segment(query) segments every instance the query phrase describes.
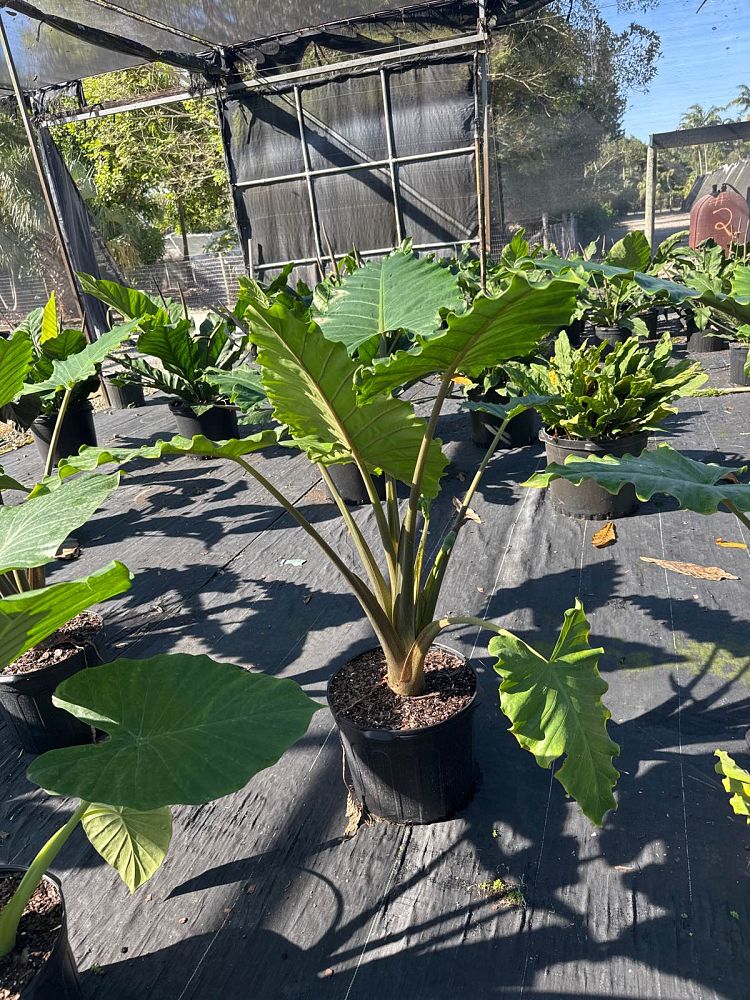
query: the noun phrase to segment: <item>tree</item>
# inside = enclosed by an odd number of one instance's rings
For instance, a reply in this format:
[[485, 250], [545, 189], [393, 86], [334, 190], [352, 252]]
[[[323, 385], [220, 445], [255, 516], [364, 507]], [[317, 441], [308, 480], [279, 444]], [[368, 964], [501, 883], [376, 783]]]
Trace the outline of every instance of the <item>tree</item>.
[[[14, 279], [42, 272], [51, 288], [57, 290], [64, 312], [69, 315], [77, 315], [79, 310], [68, 279], [58, 241], [51, 231], [51, 225], [24, 128], [17, 113], [2, 112], [0, 116], [0, 214], [0, 265], [8, 270]], [[7, 305], [15, 312], [15, 303]]]
[[[629, 89], [647, 87], [655, 72], [660, 46], [658, 34], [634, 23], [622, 32], [615, 32], [607, 23], [595, 0], [569, 0], [552, 4], [527, 22], [522, 22], [497, 36], [491, 57], [495, 145], [501, 162], [505, 200], [515, 218], [535, 218], [545, 210], [552, 213], [576, 210], [595, 198], [590, 181], [615, 162], [611, 143], [622, 140], [621, 124]], [[653, 6], [649, 1], [633, 0], [632, 7]], [[621, 147], [631, 160], [636, 147]], [[628, 161], [624, 168], [628, 174], [633, 165]]]
[[[162, 229], [174, 228], [182, 235], [184, 256], [189, 257], [187, 235], [190, 231], [211, 231], [231, 226], [230, 201], [218, 121], [212, 99], [197, 99], [153, 108], [136, 109], [99, 119], [60, 126], [54, 132], [68, 162], [76, 161], [88, 171], [96, 191], [98, 209], [121, 210], [125, 208]], [[88, 103], [101, 103], [144, 94], [152, 95], [186, 86], [178, 71], [157, 63], [125, 71], [107, 74], [84, 81]]]

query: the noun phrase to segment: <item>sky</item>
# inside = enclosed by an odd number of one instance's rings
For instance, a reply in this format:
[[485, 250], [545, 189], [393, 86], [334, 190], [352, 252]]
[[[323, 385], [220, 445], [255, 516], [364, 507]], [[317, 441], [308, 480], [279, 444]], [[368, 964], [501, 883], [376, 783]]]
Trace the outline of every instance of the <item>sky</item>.
[[621, 31], [633, 20], [660, 33], [662, 54], [658, 62], [658, 71], [647, 92], [631, 91], [624, 121], [624, 132], [646, 141], [650, 133], [668, 131], [677, 128], [681, 114], [692, 104], [724, 105], [735, 96], [740, 83], [750, 83], [750, 0], [707, 0], [699, 11], [701, 0], [661, 0], [653, 11], [618, 13], [616, 0], [602, 0], [600, 6], [603, 14], [613, 28]]

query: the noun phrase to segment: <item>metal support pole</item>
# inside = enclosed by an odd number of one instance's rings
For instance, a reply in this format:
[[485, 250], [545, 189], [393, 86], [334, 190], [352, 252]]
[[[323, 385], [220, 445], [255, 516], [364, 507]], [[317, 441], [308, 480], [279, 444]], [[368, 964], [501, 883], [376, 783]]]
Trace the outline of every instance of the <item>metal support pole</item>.
[[651, 247], [654, 248], [655, 232], [655, 215], [656, 185], [658, 158], [657, 150], [653, 143], [652, 136], [647, 151], [646, 174], [645, 207], [645, 234]]
[[475, 148], [477, 181], [480, 264], [480, 270], [482, 289], [486, 287], [487, 258], [490, 248], [491, 216], [489, 177], [489, 150], [488, 146], [489, 124], [489, 73], [488, 50], [489, 39], [486, 18], [486, 0], [478, 0], [477, 8], [478, 20], [477, 25], [482, 44], [475, 56], [474, 66], [475, 78]]
[[305, 180], [311, 216], [313, 234], [318, 260], [318, 266], [321, 271], [320, 278], [323, 279], [323, 257], [320, 233], [320, 223], [311, 173], [311, 167], [305, 127], [304, 116], [301, 97], [300, 88], [296, 85], [293, 89], [303, 158]]
[[86, 308], [76, 280], [74, 267], [69, 254], [60, 218], [58, 216], [51, 188], [47, 176], [43, 170], [37, 136], [29, 115], [24, 93], [21, 87], [15, 63], [6, 31], [2, 13], [0, 13], [0, 39], [10, 79], [26, 134], [32, 158], [38, 177], [54, 232], [59, 243], [66, 273], [86, 326], [85, 332], [90, 343], [92, 339], [86, 318]]
[[397, 167], [395, 159], [395, 147], [390, 98], [386, 70], [381, 67], [380, 72], [382, 97], [388, 156], [388, 163], [390, 175], [395, 216], [395, 223], [398, 245], [403, 241], [403, 227], [398, 184]]

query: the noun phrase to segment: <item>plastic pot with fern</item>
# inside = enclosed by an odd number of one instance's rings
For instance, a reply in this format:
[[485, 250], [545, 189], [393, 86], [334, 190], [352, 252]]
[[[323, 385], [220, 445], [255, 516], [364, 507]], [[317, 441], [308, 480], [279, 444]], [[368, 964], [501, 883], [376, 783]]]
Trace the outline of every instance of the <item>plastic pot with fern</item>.
[[[598, 823], [615, 802], [612, 791], [617, 775], [611, 761], [617, 750], [605, 731], [609, 714], [600, 701], [606, 686], [597, 672], [598, 651], [588, 646], [588, 624], [579, 604], [566, 613], [563, 629], [552, 657], [546, 659], [496, 624], [474, 614], [469, 595], [465, 611], [453, 613], [441, 606], [441, 590], [452, 558], [460, 559], [460, 536], [464, 530], [481, 530], [471, 505], [495, 449], [491, 443], [467, 486], [446, 506], [453, 511], [449, 523], [432, 514], [448, 462], [435, 431], [457, 371], [471, 377], [504, 360], [527, 356], [545, 335], [568, 322], [575, 306], [578, 278], [548, 279], [537, 276], [512, 275], [496, 295], [477, 294], [468, 309], [446, 313], [441, 326], [415, 338], [412, 347], [363, 362], [300, 302], [272, 300], [256, 285], [248, 299], [244, 315], [269, 403], [286, 437], [272, 430], [216, 445], [203, 439], [176, 439], [137, 449], [90, 449], [63, 466], [60, 474], [171, 454], [203, 452], [235, 461], [281, 505], [349, 585], [372, 629], [377, 644], [336, 672], [329, 683], [329, 700], [340, 729], [355, 801], [362, 809], [397, 822], [429, 822], [450, 815], [473, 794], [474, 766], [472, 714], [477, 692], [476, 674], [466, 660], [437, 644], [445, 632], [455, 626], [479, 627], [495, 634], [490, 647], [502, 680], [499, 699], [517, 740], [544, 767], [566, 757], [557, 777], [589, 817]], [[337, 506], [349, 542], [339, 546], [332, 533], [311, 523], [288, 496], [250, 461], [252, 451], [279, 444], [300, 450], [316, 465]], [[354, 463], [369, 488], [369, 505], [354, 512], [347, 507], [331, 478], [331, 467]], [[430, 380], [430, 399], [423, 417], [401, 390], [421, 380]], [[379, 500], [370, 476], [383, 472], [386, 500]], [[508, 418], [529, 403], [515, 400], [508, 405]], [[398, 286], [403, 297], [413, 294], [411, 282]]]

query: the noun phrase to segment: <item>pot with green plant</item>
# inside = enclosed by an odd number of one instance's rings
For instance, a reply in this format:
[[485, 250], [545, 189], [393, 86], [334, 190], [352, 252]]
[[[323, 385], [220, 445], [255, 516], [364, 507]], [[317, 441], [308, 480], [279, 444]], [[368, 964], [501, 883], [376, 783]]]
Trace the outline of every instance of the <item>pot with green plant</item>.
[[[699, 365], [685, 360], [672, 364], [672, 340], [666, 333], [653, 350], [640, 346], [634, 338], [605, 353], [604, 345], [573, 349], [563, 333], [558, 337], [554, 355], [548, 362], [524, 366], [510, 361], [504, 368], [521, 393], [550, 397], [538, 407], [545, 424], [541, 436], [545, 444], [548, 462], [562, 464], [570, 457], [639, 454], [646, 449], [650, 432], [659, 428], [667, 416], [677, 411], [671, 402], [696, 391], [708, 380]], [[559, 513], [586, 519], [603, 520], [627, 516], [638, 507], [634, 490], [626, 490], [615, 496], [593, 484], [578, 489], [565, 481], [554, 480], [550, 489], [552, 504]]]
[[198, 325], [190, 315], [185, 304], [159, 298], [111, 281], [80, 274], [83, 290], [98, 298], [132, 324], [138, 330], [136, 357], [126, 352], [116, 357], [119, 368], [116, 377], [121, 386], [134, 386], [161, 391], [171, 397], [168, 404], [180, 434], [190, 438], [200, 433], [212, 440], [224, 440], [238, 436], [237, 410], [211, 378], [211, 370], [226, 372], [249, 358], [247, 340], [231, 319], [210, 314]]
[[[80, 673], [61, 684], [55, 695], [55, 705], [89, 727], [103, 731], [107, 738], [96, 744], [52, 751], [36, 759], [29, 769], [28, 778], [51, 794], [77, 800], [71, 816], [40, 850], [27, 869], [0, 865], [0, 982], [22, 1000], [81, 1000], [82, 994], [69, 942], [61, 886], [49, 872], [64, 844], [81, 828], [94, 848], [133, 893], [154, 876], [168, 853], [172, 832], [172, 805], [200, 805], [242, 789], [257, 772], [273, 765], [305, 733], [318, 706], [292, 680], [272, 678], [202, 656], [173, 653], [141, 661], [123, 659]], [[6, 660], [17, 653], [17, 645], [0, 636], [0, 648]]]
[[[472, 443], [485, 450], [496, 440], [496, 449], [508, 449], [522, 447], [537, 442], [542, 425], [540, 416], [533, 407], [526, 408], [508, 420], [503, 406], [513, 397], [508, 385], [509, 378], [502, 368], [493, 368], [482, 373], [476, 381], [466, 378], [466, 397], [468, 401]], [[498, 430], [505, 421], [505, 426], [501, 435], [497, 438]], [[458, 380], [463, 383], [464, 377]]]
[[50, 375], [55, 363], [77, 355], [87, 348], [86, 337], [81, 329], [63, 329], [57, 311], [54, 291], [45, 307], [32, 310], [18, 329], [28, 335], [33, 349], [32, 362], [26, 376], [29, 384], [24, 399], [19, 398], [9, 405], [9, 414], [16, 425], [31, 432], [42, 460], [46, 463], [51, 449], [53, 466], [63, 456], [74, 454], [84, 445], [95, 446], [97, 441], [90, 396], [99, 386], [98, 374], [94, 368], [87, 372], [86, 378], [79, 380], [69, 398], [64, 401], [62, 392], [40, 386]]
[[[113, 463], [202, 451], [234, 461], [270, 494], [320, 549], [351, 588], [375, 634], [374, 647], [336, 671], [329, 684], [330, 706], [339, 724], [353, 797], [360, 807], [390, 821], [426, 823], [442, 819], [461, 807], [473, 793], [473, 727], [476, 675], [464, 658], [436, 644], [444, 631], [455, 625], [474, 625], [507, 637], [497, 624], [470, 614], [453, 614], [439, 608], [441, 589], [461, 531], [479, 520], [471, 505], [497, 444], [489, 446], [468, 486], [447, 502], [451, 522], [432, 524], [432, 511], [448, 460], [435, 433], [457, 371], [472, 377], [503, 360], [529, 355], [546, 334], [567, 322], [575, 307], [579, 278], [547, 279], [535, 273], [532, 280], [513, 274], [496, 295], [477, 295], [467, 311], [447, 314], [443, 330], [415, 339], [414, 346], [363, 365], [352, 358], [343, 343], [329, 340], [304, 306], [271, 301], [257, 285], [245, 312], [264, 388], [276, 420], [287, 432], [267, 431], [218, 445], [199, 438], [189, 441], [178, 438], [135, 449], [90, 449], [61, 465], [60, 476]], [[545, 765], [567, 754], [564, 780], [588, 816], [598, 821], [613, 802], [613, 745], [606, 735], [606, 711], [599, 700], [603, 689], [592, 657], [577, 656], [589, 634], [581, 608], [566, 616], [559, 671], [539, 654], [501, 657], [506, 697], [501, 704], [518, 740]], [[271, 444], [299, 449], [316, 464], [337, 505], [352, 546], [335, 546], [249, 458], [252, 451]], [[344, 502], [330, 476], [330, 466], [354, 463], [368, 486], [369, 507], [353, 511]], [[424, 378], [435, 380], [425, 418], [418, 416], [413, 403], [394, 394]], [[382, 468], [387, 498], [381, 503], [369, 476]], [[569, 682], [587, 693], [583, 702], [569, 696]], [[396, 483], [405, 485], [409, 497], [399, 501]], [[508, 418], [526, 402], [511, 401]]]

